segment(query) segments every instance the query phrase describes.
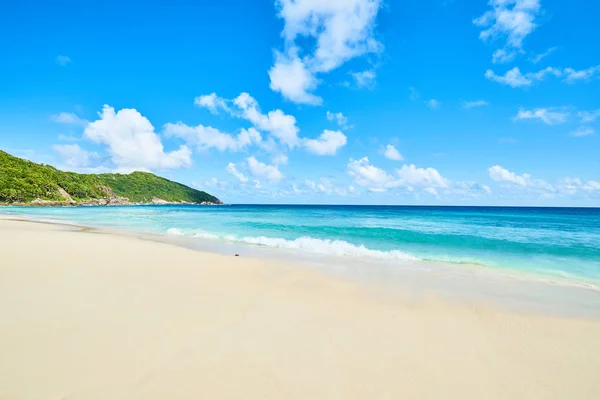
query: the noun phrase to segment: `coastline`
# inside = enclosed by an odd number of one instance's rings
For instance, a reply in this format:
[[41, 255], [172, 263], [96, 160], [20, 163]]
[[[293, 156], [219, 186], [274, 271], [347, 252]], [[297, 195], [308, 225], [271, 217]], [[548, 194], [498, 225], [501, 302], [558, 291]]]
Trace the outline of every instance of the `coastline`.
[[[51, 223], [96, 230], [100, 233], [106, 233], [117, 234], [173, 244], [199, 251], [226, 255], [242, 251], [255, 258], [279, 261], [296, 260], [296, 264], [312, 265], [321, 270], [328, 265], [351, 265], [355, 268], [371, 267], [378, 268], [385, 268], [389, 267], [384, 260], [379, 260], [364, 258], [354, 259], [348, 256], [330, 256], [296, 251], [281, 247], [263, 246], [251, 243], [235, 241], [226, 241], [221, 238], [216, 238], [193, 236], [188, 236], [166, 232], [151, 232], [139, 229], [110, 226], [101, 226], [94, 224], [84, 224], [72, 221], [51, 219], [43, 217], [37, 218], [31, 215], [9, 214], [0, 214], [0, 219], [11, 219], [35, 222]], [[515, 268], [509, 268], [477, 263], [428, 260], [418, 259], [412, 260], [401, 260], [398, 264], [400, 268], [407, 267], [414, 271], [425, 270], [432, 270], [442, 273], [457, 273], [463, 277], [467, 275], [478, 275], [482, 280], [497, 279], [538, 283], [544, 285], [555, 285], [592, 290], [600, 293], [600, 280], [573, 276], [558, 275], [550, 272], [527, 271]], [[140, 206], [181, 205], [178, 203], [166, 204], [130, 204], [127, 206]], [[107, 205], [111, 207], [119, 205]]]
[[342, 279], [289, 263], [205, 253], [163, 243], [70, 226], [4, 220], [0, 220], [0, 248], [3, 260], [0, 270], [0, 393], [6, 398], [45, 398], [130, 399], [197, 398], [199, 393], [212, 398], [326, 398], [337, 399], [388, 398], [573, 398], [590, 399], [598, 397], [600, 386], [595, 373], [600, 367], [600, 319], [554, 316], [504, 310], [481, 303], [453, 302], [430, 293], [419, 296], [355, 280]]

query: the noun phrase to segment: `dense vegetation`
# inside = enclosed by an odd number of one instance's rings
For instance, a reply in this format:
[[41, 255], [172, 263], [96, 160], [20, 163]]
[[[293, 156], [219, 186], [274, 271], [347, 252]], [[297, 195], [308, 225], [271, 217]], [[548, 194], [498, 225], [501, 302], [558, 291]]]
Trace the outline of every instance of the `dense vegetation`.
[[54, 201], [65, 201], [64, 197], [59, 193], [59, 188], [63, 189], [77, 202], [85, 200], [100, 199], [107, 197], [107, 188], [111, 188], [116, 196], [128, 198], [132, 202], [151, 202], [154, 197], [171, 202], [179, 202], [183, 201], [196, 203], [207, 202], [220, 203], [218, 199], [211, 195], [145, 172], [134, 172], [130, 174], [81, 174], [61, 171], [49, 165], [38, 164], [18, 158], [0, 150], [0, 203], [26, 203], [38, 199]]

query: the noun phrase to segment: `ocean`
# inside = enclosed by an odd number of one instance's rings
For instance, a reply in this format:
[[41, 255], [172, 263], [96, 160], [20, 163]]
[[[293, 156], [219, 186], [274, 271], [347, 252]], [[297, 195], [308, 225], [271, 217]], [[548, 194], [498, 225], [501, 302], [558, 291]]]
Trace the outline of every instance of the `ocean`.
[[182, 237], [205, 245], [234, 244], [247, 248], [276, 248], [293, 251], [300, 255], [383, 262], [391, 266], [423, 262], [443, 263], [450, 268], [465, 265], [481, 268], [489, 267], [550, 277], [600, 282], [600, 208], [462, 207], [402, 206], [255, 205], [198, 206], [188, 205], [157, 205], [151, 206], [101, 207], [1, 207], [0, 213], [36, 219], [73, 223], [88, 226], [133, 230], [137, 232]]

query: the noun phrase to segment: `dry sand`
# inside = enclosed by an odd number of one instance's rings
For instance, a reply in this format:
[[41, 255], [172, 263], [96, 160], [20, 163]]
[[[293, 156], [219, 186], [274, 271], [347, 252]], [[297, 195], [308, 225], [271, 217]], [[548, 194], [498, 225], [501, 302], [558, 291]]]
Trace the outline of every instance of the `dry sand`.
[[429, 297], [416, 301], [369, 284], [332, 278], [310, 269], [241, 257], [207, 254], [166, 244], [48, 224], [0, 220], [0, 400], [117, 399], [600, 399], [600, 321], [516, 313], [477, 304], [466, 305]]

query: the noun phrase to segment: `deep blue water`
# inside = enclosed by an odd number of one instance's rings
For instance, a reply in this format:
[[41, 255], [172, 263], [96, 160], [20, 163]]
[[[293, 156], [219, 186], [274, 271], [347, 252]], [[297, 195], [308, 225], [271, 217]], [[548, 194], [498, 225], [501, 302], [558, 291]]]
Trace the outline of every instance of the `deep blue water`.
[[460, 207], [370, 206], [239, 205], [213, 207], [184, 205], [176, 206], [161, 206], [52, 208], [24, 208], [8, 207], [0, 208], [0, 214], [10, 213], [36, 218], [70, 221], [91, 226], [115, 227], [162, 234], [190, 236], [203, 240], [239, 242], [266, 247], [279, 247], [333, 256], [387, 260], [390, 264], [412, 259], [445, 262], [450, 264], [464, 263], [505, 268], [547, 275], [600, 280], [600, 208]]

